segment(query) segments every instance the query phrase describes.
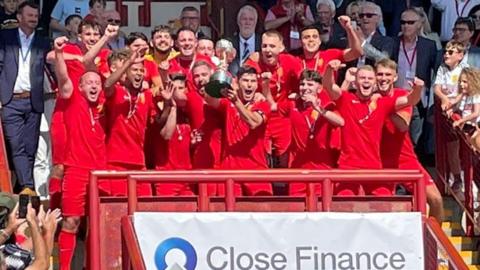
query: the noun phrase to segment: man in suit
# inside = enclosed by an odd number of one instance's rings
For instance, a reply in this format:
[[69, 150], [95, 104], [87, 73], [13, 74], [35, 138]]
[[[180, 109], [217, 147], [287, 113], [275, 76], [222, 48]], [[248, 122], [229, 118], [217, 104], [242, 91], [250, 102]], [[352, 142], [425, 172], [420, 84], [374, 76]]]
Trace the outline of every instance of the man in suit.
[[26, 1], [19, 6], [17, 17], [19, 24], [19, 29], [5, 30], [0, 33], [0, 100], [3, 108], [1, 115], [6, 142], [17, 178], [18, 186], [23, 194], [34, 194], [33, 168], [39, 137], [40, 118], [43, 111], [44, 99], [43, 94], [45, 57], [50, 48], [49, 41], [35, 33], [39, 17], [39, 8], [34, 2]]
[[316, 9], [318, 17], [314, 25], [318, 28], [321, 35], [322, 40], [321, 49], [346, 49], [349, 45], [346, 31], [340, 24], [335, 21], [336, 10], [335, 3], [331, 0], [318, 0], [316, 4]]
[[[364, 45], [368, 47], [370, 45], [375, 49], [383, 53], [384, 56], [391, 58], [393, 54], [393, 42], [392, 38], [381, 35], [378, 30], [379, 24], [382, 20], [382, 12], [379, 6], [374, 3], [370, 2], [361, 3], [359, 16], [360, 22], [360, 30], [362, 30], [357, 32], [361, 38], [363, 35]], [[369, 54], [371, 50], [367, 50], [364, 46], [364, 56], [360, 58], [357, 63], [357, 66], [370, 65], [374, 66], [377, 57]]]
[[401, 36], [394, 39], [394, 53], [392, 58], [398, 63], [398, 78], [395, 84], [396, 87], [404, 89], [411, 89], [408, 82], [417, 77], [421, 79], [425, 82], [425, 86], [427, 90], [423, 93], [422, 102], [420, 102], [414, 108], [410, 125], [410, 133], [413, 144], [417, 144], [423, 129], [423, 122], [426, 110], [434, 102], [430, 98], [429, 91], [431, 84], [431, 75], [434, 70], [437, 53], [435, 43], [431, 40], [419, 36], [422, 26], [421, 15], [417, 10], [412, 8], [404, 11], [401, 15], [400, 26], [401, 24]]
[[199, 39], [203, 37], [207, 37], [207, 35], [201, 31], [200, 26], [200, 11], [196, 8], [192, 6], [187, 6], [182, 9], [180, 16], [180, 20], [182, 27], [186, 27], [191, 28], [194, 32], [197, 39]]
[[258, 18], [258, 14], [256, 10], [253, 6], [249, 5], [244, 5], [239, 11], [237, 17], [237, 22], [239, 30], [232, 38], [230, 38], [237, 53], [235, 58], [229, 66], [229, 71], [234, 75], [236, 75], [240, 67], [246, 59], [248, 59], [249, 55], [254, 52], [260, 50], [261, 44], [261, 36], [255, 32]]

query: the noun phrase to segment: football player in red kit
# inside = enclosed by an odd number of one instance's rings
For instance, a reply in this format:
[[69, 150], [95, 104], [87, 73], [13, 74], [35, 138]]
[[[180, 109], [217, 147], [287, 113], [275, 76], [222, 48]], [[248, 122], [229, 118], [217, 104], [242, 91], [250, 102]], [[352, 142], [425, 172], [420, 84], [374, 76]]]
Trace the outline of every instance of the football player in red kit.
[[[156, 113], [151, 90], [144, 88], [144, 77], [145, 73], [144, 62], [141, 56], [145, 49], [138, 49], [137, 51], [131, 52], [130, 57], [123, 62], [113, 61], [112, 65], [115, 69], [110, 77], [108, 77], [105, 83], [105, 93], [106, 101], [105, 106], [107, 118], [107, 137], [106, 141], [107, 149], [107, 168], [113, 170], [145, 170], [144, 144], [145, 138], [145, 132], [149, 119]], [[126, 195], [127, 191], [127, 187], [126, 180], [110, 180], [110, 193], [113, 195]], [[137, 188], [139, 195], [151, 195], [150, 183], [139, 183]]]
[[97, 72], [89, 71], [80, 77], [77, 90], [68, 75], [66, 64], [63, 55], [63, 50], [68, 40], [65, 36], [56, 39], [54, 43], [56, 59], [56, 71], [60, 96], [68, 101], [64, 113], [67, 137], [67, 145], [65, 159], [65, 173], [62, 188], [62, 210], [64, 218], [58, 241], [60, 253], [60, 269], [64, 270], [71, 269], [71, 262], [76, 244], [76, 236], [81, 219], [86, 213], [87, 188], [89, 181], [89, 174], [91, 170], [105, 169], [106, 163], [105, 133], [100, 119], [104, 117], [98, 102], [99, 95], [102, 89], [101, 77]]
[[[409, 95], [398, 97], [388, 97], [372, 98], [373, 94], [376, 89], [376, 78], [374, 69], [370, 66], [363, 66], [358, 68], [355, 81], [356, 93], [351, 93], [342, 89], [334, 83], [334, 72], [345, 65], [338, 60], [332, 60], [327, 68], [324, 78], [324, 86], [331, 99], [335, 101], [339, 112], [344, 119], [345, 123], [341, 133], [341, 151], [338, 163], [340, 169], [379, 169], [383, 168], [380, 156], [380, 145], [383, 127], [386, 118], [397, 110], [417, 103], [420, 99], [424, 83], [420, 79], [416, 79], [413, 89]], [[368, 185], [342, 184], [336, 186], [336, 193], [343, 195], [348, 195], [359, 194], [362, 190], [369, 195], [393, 195], [394, 185], [382, 184]]]
[[[443, 203], [441, 195], [428, 172], [423, 167], [420, 163], [414, 151], [414, 148], [410, 138], [409, 129], [409, 124], [412, 114], [412, 107], [410, 106], [399, 110], [387, 117], [384, 124], [380, 149], [382, 163], [384, 168], [412, 169], [417, 169], [423, 173], [426, 189], [427, 201], [430, 207], [430, 215], [435, 217], [441, 223], [443, 216]], [[379, 93], [383, 96], [399, 97], [408, 95], [409, 91], [404, 89], [394, 88], [394, 83], [397, 77], [397, 65], [394, 61], [387, 59], [382, 59], [376, 63], [376, 74]], [[410, 184], [403, 184], [409, 192], [413, 192], [413, 186]]]
[[[256, 101], [254, 97], [258, 87], [258, 76], [256, 70], [251, 67], [241, 67], [238, 73], [238, 84], [234, 82], [231, 89], [223, 89], [222, 92], [225, 98], [217, 99], [206, 95], [205, 99], [210, 106], [219, 110], [225, 120], [223, 133], [225, 137], [222, 151], [224, 158], [221, 165], [222, 169], [236, 170], [237, 169], [267, 169], [265, 140], [266, 122], [270, 114], [270, 104], [265, 101]], [[238, 196], [242, 194], [249, 195], [272, 195], [272, 185], [269, 183], [243, 183], [242, 185], [236, 184], [234, 193]], [[224, 185], [219, 185], [219, 195], [225, 194]]]
[[[289, 148], [290, 156], [290, 161], [289, 168], [322, 169], [330, 169], [335, 167], [340, 147], [340, 127], [344, 125], [344, 121], [337, 111], [335, 105], [330, 99], [327, 93], [322, 90], [322, 85], [321, 76], [317, 71], [309, 70], [305, 70], [301, 73], [299, 91], [300, 98], [294, 101], [274, 102], [269, 89], [269, 78], [271, 74], [262, 74], [264, 94], [271, 105], [272, 111], [277, 111], [282, 115], [291, 119], [292, 127], [292, 141]], [[302, 183], [291, 183], [289, 186], [289, 195], [306, 195], [306, 184]], [[321, 195], [321, 185], [316, 185], [316, 194]]]
[[[298, 60], [291, 55], [284, 53], [285, 48], [282, 36], [279, 32], [270, 30], [263, 33], [262, 37], [261, 54], [255, 53], [251, 55], [249, 59], [245, 61], [244, 66], [254, 67], [259, 74], [266, 72], [271, 72], [270, 88], [273, 98], [276, 102], [286, 101], [291, 92], [297, 92], [298, 86], [298, 72], [301, 68]], [[267, 142], [270, 149], [269, 150], [278, 163], [278, 167], [288, 167], [288, 155], [287, 150], [290, 144], [291, 138], [291, 126], [290, 119], [281, 115], [277, 112], [273, 112], [267, 123]]]

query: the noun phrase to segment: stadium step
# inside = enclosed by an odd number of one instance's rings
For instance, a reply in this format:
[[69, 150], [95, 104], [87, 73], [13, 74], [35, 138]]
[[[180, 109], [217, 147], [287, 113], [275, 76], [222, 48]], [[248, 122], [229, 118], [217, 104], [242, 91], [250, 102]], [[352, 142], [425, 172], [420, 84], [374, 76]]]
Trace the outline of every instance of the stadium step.
[[442, 222], [442, 228], [446, 235], [449, 236], [460, 236], [464, 235], [464, 232], [462, 226], [459, 222], [445, 221], [447, 222]]
[[448, 237], [451, 242], [458, 251], [461, 256], [470, 269], [480, 270], [480, 253], [477, 249], [479, 242], [479, 237], [469, 237], [465, 236], [464, 228], [462, 226], [462, 216], [463, 212], [453, 199], [449, 197], [444, 197], [444, 205], [445, 209], [444, 214], [444, 222], [442, 222], [442, 228], [445, 233]]

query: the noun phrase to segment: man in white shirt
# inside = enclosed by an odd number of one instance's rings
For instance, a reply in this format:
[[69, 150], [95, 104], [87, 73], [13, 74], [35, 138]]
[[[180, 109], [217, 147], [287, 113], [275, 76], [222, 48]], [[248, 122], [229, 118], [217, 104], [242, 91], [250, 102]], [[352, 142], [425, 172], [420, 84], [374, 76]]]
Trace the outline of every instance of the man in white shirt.
[[35, 33], [35, 29], [38, 25], [39, 11], [38, 5], [28, 0], [20, 5], [18, 11], [19, 28], [1, 31], [0, 36], [0, 98], [2, 105], [1, 113], [5, 139], [17, 179], [19, 191], [25, 194], [34, 195], [33, 168], [39, 137], [40, 116], [44, 109], [43, 85], [46, 53], [50, 50], [50, 44], [48, 40]]

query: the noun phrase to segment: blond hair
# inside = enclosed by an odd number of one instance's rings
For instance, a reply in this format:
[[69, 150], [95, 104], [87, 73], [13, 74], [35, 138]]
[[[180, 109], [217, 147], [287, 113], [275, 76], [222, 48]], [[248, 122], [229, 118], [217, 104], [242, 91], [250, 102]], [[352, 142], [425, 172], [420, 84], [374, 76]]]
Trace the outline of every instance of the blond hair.
[[397, 72], [397, 66], [398, 66], [396, 62], [388, 58], [384, 58], [379, 60], [375, 63], [375, 70], [377, 70], [379, 66], [384, 67], [393, 70], [396, 72]]
[[445, 50], [453, 49], [457, 49], [459, 53], [464, 53], [465, 51], [465, 45], [463, 43], [453, 40], [452, 40], [448, 42], [445, 47]]
[[472, 96], [476, 95], [480, 95], [480, 70], [476, 68], [470, 67], [467, 67], [463, 68], [460, 74], [460, 78], [458, 82], [460, 85], [462, 75], [466, 76], [466, 81], [467, 79], [468, 85], [469, 95]]

